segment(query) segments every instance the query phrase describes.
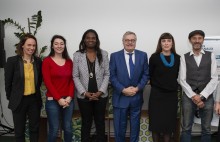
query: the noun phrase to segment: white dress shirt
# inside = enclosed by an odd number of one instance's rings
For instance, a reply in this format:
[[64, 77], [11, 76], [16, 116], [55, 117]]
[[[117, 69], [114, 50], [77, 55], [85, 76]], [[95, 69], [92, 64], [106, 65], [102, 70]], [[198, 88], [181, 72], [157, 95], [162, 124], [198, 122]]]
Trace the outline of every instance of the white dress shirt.
[[[130, 78], [130, 72], [129, 59], [129, 55], [128, 55], [130, 52], [126, 52], [128, 51], [124, 50], [124, 54], [127, 68], [129, 76]], [[134, 51], [132, 52], [131, 53], [133, 53], [132, 58], [132, 60], [135, 66], [135, 51]]]
[[216, 89], [213, 94], [214, 95], [214, 99], [216, 103], [217, 102], [220, 103], [220, 86], [219, 81]]
[[[211, 55], [211, 79], [204, 89], [203, 88], [202, 92], [199, 94], [207, 98], [213, 93], [216, 88], [218, 84], [218, 80], [217, 65], [216, 61], [215, 56], [212, 52]], [[185, 55], [181, 56], [180, 64], [179, 75], [179, 81], [181, 85], [183, 90], [188, 97], [191, 98], [195, 95], [197, 94], [194, 92], [193, 91], [189, 84], [186, 81], [186, 70]], [[194, 56], [194, 58], [196, 62], [197, 66], [199, 66], [202, 58], [203, 54], [205, 54], [204, 50], [201, 50], [199, 56], [196, 56], [193, 51], [190, 52], [190, 56]]]

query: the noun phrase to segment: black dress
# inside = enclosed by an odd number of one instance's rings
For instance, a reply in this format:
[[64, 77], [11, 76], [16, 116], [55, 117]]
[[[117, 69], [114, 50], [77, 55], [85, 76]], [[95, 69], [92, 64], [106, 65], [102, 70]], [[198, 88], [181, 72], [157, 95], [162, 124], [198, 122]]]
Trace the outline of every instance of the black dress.
[[[151, 86], [151, 90], [149, 102], [149, 130], [154, 132], [161, 133], [171, 133], [175, 131], [176, 123], [178, 99], [177, 94], [178, 84], [177, 80], [178, 76], [180, 60], [180, 56], [174, 54], [174, 65], [171, 67], [166, 67], [163, 63], [160, 57], [160, 54], [155, 53], [150, 57], [149, 64], [150, 82]], [[169, 64], [170, 60], [170, 56], [165, 56], [165, 58], [168, 62]]]

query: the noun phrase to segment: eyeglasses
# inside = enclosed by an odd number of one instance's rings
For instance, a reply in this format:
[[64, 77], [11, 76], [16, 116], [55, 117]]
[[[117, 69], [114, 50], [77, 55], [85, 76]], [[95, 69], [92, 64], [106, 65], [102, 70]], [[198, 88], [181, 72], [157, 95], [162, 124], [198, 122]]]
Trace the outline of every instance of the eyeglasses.
[[132, 40], [126, 39], [123, 41], [126, 43], [132, 42], [130, 43], [135, 43], [136, 41], [136, 39], [130, 39]]

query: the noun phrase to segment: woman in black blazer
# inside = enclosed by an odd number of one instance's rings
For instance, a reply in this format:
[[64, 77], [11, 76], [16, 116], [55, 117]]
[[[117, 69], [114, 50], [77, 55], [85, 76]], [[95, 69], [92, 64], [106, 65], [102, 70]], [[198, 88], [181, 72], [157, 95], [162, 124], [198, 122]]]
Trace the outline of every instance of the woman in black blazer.
[[41, 59], [36, 56], [37, 52], [37, 40], [33, 35], [27, 34], [22, 37], [17, 47], [16, 56], [10, 57], [7, 60], [5, 68], [5, 84], [6, 96], [9, 101], [8, 108], [12, 110], [14, 126], [15, 132], [16, 142], [25, 142], [25, 131], [26, 119], [29, 119], [29, 124], [30, 142], [38, 142], [39, 133], [40, 115], [40, 111], [42, 103], [40, 91], [41, 81], [42, 83], [41, 64], [42, 64]]

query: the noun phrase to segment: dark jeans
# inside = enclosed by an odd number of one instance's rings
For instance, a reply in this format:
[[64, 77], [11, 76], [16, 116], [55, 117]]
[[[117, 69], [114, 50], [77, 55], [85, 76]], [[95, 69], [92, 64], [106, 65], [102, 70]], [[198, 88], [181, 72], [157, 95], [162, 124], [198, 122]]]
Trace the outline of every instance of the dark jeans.
[[69, 107], [64, 108], [60, 106], [56, 100], [47, 100], [46, 103], [46, 109], [48, 120], [49, 125], [48, 142], [56, 142], [56, 140], [60, 124], [60, 119], [62, 123], [62, 128], [64, 131], [64, 141], [67, 142], [72, 142], [72, 135], [73, 137], [72, 128], [72, 118], [74, 106], [74, 102], [73, 100], [70, 102]]
[[39, 136], [40, 117], [40, 113], [41, 107], [40, 103], [36, 96], [37, 95], [31, 95], [29, 96], [24, 96], [19, 106], [16, 110], [12, 112], [13, 114], [13, 119], [15, 131], [15, 136], [16, 142], [25, 142], [25, 129], [26, 121], [28, 118], [29, 122], [29, 134], [30, 142], [38, 142]]
[[93, 120], [94, 119], [96, 130], [97, 138], [96, 136], [96, 141], [99, 142], [104, 142], [106, 141], [105, 136], [105, 116], [106, 108], [107, 98], [99, 98], [99, 100], [97, 101], [90, 101], [86, 99], [78, 99], [77, 98], [82, 120], [81, 137], [81, 142], [89, 142], [91, 141], [90, 137], [90, 133]]
[[[181, 138], [181, 142], [191, 142], [191, 134], [194, 117], [195, 112], [197, 108], [197, 106], [193, 103], [192, 99], [187, 97], [185, 93], [184, 93], [182, 97], [182, 129]], [[201, 136], [201, 142], [211, 142], [211, 124], [213, 113], [213, 108], [214, 104], [213, 95], [212, 95], [205, 101], [205, 105], [203, 108], [199, 109], [199, 111], [201, 118], [201, 125], [202, 129]]]
[[219, 119], [219, 123], [217, 136], [217, 141], [215, 142], [220, 142], [220, 117]]

